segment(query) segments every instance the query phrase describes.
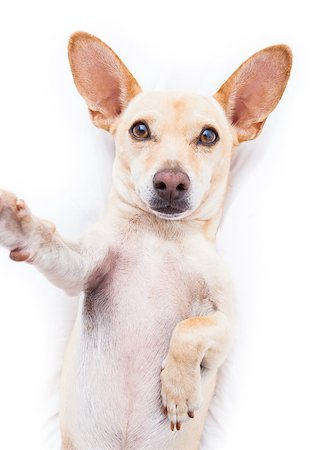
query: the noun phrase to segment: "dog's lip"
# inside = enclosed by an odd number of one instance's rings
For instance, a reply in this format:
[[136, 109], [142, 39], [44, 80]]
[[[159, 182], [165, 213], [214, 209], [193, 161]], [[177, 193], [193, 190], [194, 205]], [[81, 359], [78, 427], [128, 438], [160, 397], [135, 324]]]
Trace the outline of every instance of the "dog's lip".
[[157, 207], [153, 207], [152, 210], [162, 214], [169, 215], [179, 215], [185, 212], [186, 210], [179, 209], [174, 207], [170, 205], [165, 205], [167, 206]]

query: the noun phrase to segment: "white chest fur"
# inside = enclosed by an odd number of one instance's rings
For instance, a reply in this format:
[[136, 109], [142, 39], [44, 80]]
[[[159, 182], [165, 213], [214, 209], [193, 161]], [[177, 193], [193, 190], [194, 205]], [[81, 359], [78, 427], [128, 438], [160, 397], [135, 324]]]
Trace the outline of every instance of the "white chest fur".
[[[152, 234], [140, 233], [132, 240], [120, 241], [113, 249], [103, 265], [98, 268], [83, 299], [67, 355], [63, 379], [63, 391], [68, 393], [63, 402], [62, 413], [62, 426], [72, 438], [77, 450], [94, 450], [126, 448], [155, 448], [152, 443], [154, 438], [159, 442], [161, 434], [168, 435], [168, 423], [161, 410], [160, 389], [160, 371], [162, 362], [167, 353], [171, 335], [177, 323], [182, 320], [214, 308], [206, 278], [206, 273], [202, 274], [202, 266], [209, 267], [215, 270], [216, 260], [214, 251], [200, 251], [195, 256], [191, 242], [188, 248], [173, 241], [165, 241]], [[198, 242], [197, 249], [201, 250]], [[148, 442], [143, 440], [149, 437]]]

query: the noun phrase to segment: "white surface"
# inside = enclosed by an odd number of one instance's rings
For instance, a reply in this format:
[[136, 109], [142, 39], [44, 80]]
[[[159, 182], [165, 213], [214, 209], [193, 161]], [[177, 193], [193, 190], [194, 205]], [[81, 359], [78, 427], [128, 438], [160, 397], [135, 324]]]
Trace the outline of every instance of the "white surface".
[[[212, 94], [240, 63], [254, 52], [268, 45], [283, 42], [294, 48], [294, 66], [289, 85], [279, 106], [267, 122], [262, 135], [257, 141], [241, 146], [234, 165], [226, 211], [218, 241], [220, 251], [228, 262], [235, 281], [238, 322], [235, 348], [224, 371], [226, 375], [213, 404], [201, 450], [246, 450], [320, 449], [321, 368], [319, 343], [321, 338], [320, 253], [320, 179], [320, 38], [317, 2], [243, 1], [234, 3], [205, 1], [189, 2], [84, 2], [72, 0], [51, 2], [31, 0], [3, 4], [0, 19], [0, 50], [1, 148], [0, 187], [11, 190], [26, 199], [36, 214], [54, 221], [63, 235], [75, 238], [101, 211], [108, 190], [113, 149], [111, 137], [91, 126], [83, 102], [74, 88], [67, 61], [66, 46], [69, 34], [76, 30], [89, 31], [105, 40], [121, 57], [145, 89], [177, 89]], [[69, 298], [53, 287], [30, 266], [9, 261], [7, 252], [0, 249], [1, 302], [0, 327], [0, 398], [1, 430], [0, 447], [9, 450], [58, 450], [58, 383], [63, 351], [75, 314], [77, 300]]]

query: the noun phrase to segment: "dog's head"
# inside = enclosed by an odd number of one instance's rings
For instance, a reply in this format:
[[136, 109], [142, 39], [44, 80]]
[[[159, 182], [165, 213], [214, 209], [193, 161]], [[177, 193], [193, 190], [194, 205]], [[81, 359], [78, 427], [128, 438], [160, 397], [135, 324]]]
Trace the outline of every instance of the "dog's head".
[[113, 175], [114, 188], [124, 201], [164, 219], [182, 219], [186, 218], [209, 219], [221, 211], [231, 160], [232, 149], [242, 141], [254, 139], [260, 132], [270, 112], [275, 108], [283, 93], [289, 77], [292, 57], [290, 49], [283, 45], [272, 46], [253, 55], [238, 68], [213, 97], [176, 93], [142, 92], [137, 82], [115, 53], [99, 39], [86, 33], [79, 32], [72, 35], [69, 45], [69, 58], [75, 83], [80, 93], [86, 100], [93, 123], [97, 126], [111, 132], [115, 136], [116, 154]]

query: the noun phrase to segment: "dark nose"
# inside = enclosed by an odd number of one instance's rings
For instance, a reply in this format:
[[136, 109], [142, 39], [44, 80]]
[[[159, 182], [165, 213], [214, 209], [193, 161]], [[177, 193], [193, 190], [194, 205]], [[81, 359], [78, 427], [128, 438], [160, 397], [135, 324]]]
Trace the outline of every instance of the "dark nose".
[[179, 200], [183, 198], [190, 185], [190, 180], [187, 174], [179, 170], [171, 169], [165, 169], [158, 172], [154, 175], [153, 182], [154, 188], [160, 198], [165, 201], [170, 202], [174, 200]]

